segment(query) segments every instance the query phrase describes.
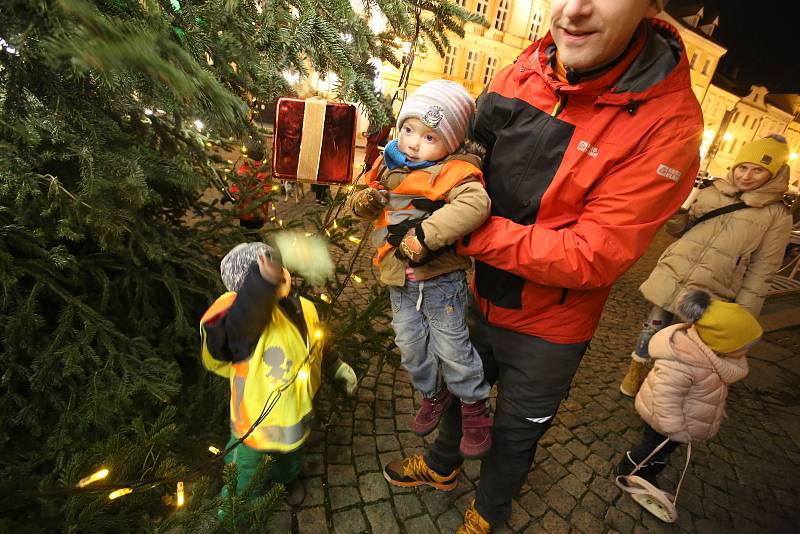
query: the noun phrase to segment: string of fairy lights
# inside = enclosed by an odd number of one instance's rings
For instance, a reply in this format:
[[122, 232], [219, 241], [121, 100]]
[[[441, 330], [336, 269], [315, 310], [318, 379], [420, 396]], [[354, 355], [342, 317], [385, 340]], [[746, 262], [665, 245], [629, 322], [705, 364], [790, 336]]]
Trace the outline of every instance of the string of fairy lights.
[[[60, 486], [33, 490], [15, 489], [8, 490], [30, 497], [44, 497], [67, 496], [83, 493], [96, 494], [107, 493], [108, 500], [115, 500], [133, 493], [147, 491], [158, 487], [175, 486], [175, 506], [179, 508], [185, 505], [187, 498], [185, 488], [185, 483], [207, 473], [213, 466], [246, 440], [259, 425], [265, 420], [277, 403], [283, 392], [294, 384], [297, 380], [304, 381], [308, 379], [307, 361], [325, 335], [321, 329], [314, 333], [315, 341], [307, 344], [309, 348], [305, 357], [291, 377], [280, 387], [270, 392], [259, 416], [242, 436], [223, 450], [211, 445], [207, 448], [212, 455], [208, 460], [186, 473], [178, 476], [161, 477], [111, 484], [101, 484], [110, 474], [110, 470], [104, 467], [81, 479], [73, 486]], [[367, 235], [372, 229], [368, 221], [363, 227], [363, 234], [359, 237], [353, 233], [346, 238], [358, 246], [350, 259], [346, 275], [333, 298], [324, 293], [319, 294], [319, 299], [332, 307], [351, 280], [361, 284], [364, 280], [354, 272], [354, 266], [364, 249]], [[345, 198], [339, 202], [330, 205], [325, 215], [321, 231], [328, 237], [340, 227], [337, 221], [342, 209], [356, 191], [356, 186], [365, 174], [365, 167], [361, 171], [351, 184], [344, 188]], [[274, 219], [270, 222], [276, 222], [282, 227], [281, 219]], [[314, 235], [307, 231], [306, 236]]]

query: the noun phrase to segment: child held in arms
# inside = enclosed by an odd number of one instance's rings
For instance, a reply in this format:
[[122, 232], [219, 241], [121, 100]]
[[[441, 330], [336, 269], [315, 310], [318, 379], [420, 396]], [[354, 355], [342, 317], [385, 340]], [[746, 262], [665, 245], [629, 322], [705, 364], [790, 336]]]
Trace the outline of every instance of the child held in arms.
[[[397, 120], [398, 137], [389, 143], [366, 177], [369, 186], [352, 196], [348, 204], [357, 217], [376, 220], [373, 241], [378, 250], [374, 262], [379, 268], [381, 281], [389, 286], [396, 343], [400, 351], [402, 363], [423, 399], [412, 425], [413, 431], [422, 437], [436, 428], [444, 412], [454, 402], [460, 401], [462, 432], [460, 451], [463, 456], [472, 458], [484, 456], [491, 446], [491, 419], [487, 402], [491, 387], [485, 380], [480, 356], [469, 340], [466, 317], [468, 290], [465, 271], [471, 266], [471, 259], [456, 255], [453, 244], [482, 224], [490, 214], [490, 200], [484, 188], [479, 156], [467, 153], [464, 143], [469, 122], [475, 110], [475, 101], [462, 86], [452, 81], [436, 80], [424, 84], [406, 100]], [[470, 150], [480, 151], [469, 142]]]
[[[264, 456], [269, 454], [273, 460], [267, 477], [270, 482], [285, 484], [287, 490], [287, 502], [298, 506], [304, 498], [303, 484], [297, 479], [301, 468], [301, 447], [310, 434], [313, 398], [320, 385], [322, 369], [351, 395], [356, 391], [356, 375], [350, 366], [323, 349], [321, 330], [316, 309], [312, 302], [291, 292], [291, 275], [284, 265], [278, 248], [260, 242], [238, 244], [221, 261], [221, 277], [228, 292], [219, 297], [201, 318], [202, 360], [206, 369], [231, 380], [230, 418], [231, 436], [226, 448], [244, 440], [226, 455], [225, 462], [237, 465], [237, 495], [246, 487]], [[263, 420], [258, 421], [270, 398], [278, 396], [278, 400]]]

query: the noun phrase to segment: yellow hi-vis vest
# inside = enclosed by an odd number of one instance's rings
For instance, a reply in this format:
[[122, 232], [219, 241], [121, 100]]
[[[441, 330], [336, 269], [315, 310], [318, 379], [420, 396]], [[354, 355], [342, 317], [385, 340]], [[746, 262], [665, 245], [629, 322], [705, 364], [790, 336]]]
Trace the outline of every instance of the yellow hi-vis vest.
[[268, 415], [243, 442], [251, 448], [271, 452], [291, 452], [303, 444], [309, 434], [313, 398], [321, 383], [322, 341], [315, 334], [319, 328], [318, 316], [313, 303], [301, 297], [301, 304], [309, 339], [302, 339], [301, 333], [279, 306], [275, 305], [270, 323], [263, 331], [249, 359], [235, 363], [214, 359], [208, 349], [204, 325], [209, 320], [227, 312], [236, 298], [236, 293], [230, 291], [218, 298], [201, 318], [202, 362], [208, 370], [229, 379], [231, 388], [230, 411], [231, 432], [238, 438], [242, 437], [260, 416], [269, 396], [297, 376], [289, 387], [283, 390], [277, 402]]

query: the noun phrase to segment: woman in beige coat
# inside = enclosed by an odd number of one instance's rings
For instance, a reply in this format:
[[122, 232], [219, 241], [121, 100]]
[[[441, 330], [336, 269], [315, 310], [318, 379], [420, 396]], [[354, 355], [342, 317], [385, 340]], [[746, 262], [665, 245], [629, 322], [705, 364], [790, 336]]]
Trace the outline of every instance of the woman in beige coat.
[[718, 431], [724, 416], [729, 385], [744, 378], [749, 373], [745, 351], [761, 337], [762, 329], [753, 315], [740, 305], [712, 299], [709, 294], [701, 291], [691, 291], [681, 300], [676, 311], [690, 322], [671, 325], [656, 333], [649, 342], [649, 351], [655, 362], [636, 397], [635, 407], [645, 423], [642, 441], [622, 459], [618, 467], [618, 475], [627, 475], [664, 441], [669, 440], [637, 474], [657, 485], [655, 477], [665, 467], [667, 455], [680, 444], [711, 439]]
[[634, 351], [629, 369], [620, 386], [620, 391], [627, 396], [635, 396], [648, 371], [649, 354], [647, 349], [650, 338], [658, 331], [674, 322], [675, 303], [682, 294], [691, 289], [703, 289], [719, 299], [740, 304], [755, 316], [759, 315], [773, 275], [780, 266], [791, 232], [791, 214], [782, 199], [788, 188], [789, 172], [787, 163], [790, 152], [783, 136], [771, 136], [742, 146], [727, 177], [700, 191], [695, 201], [688, 210], [681, 210], [666, 223], [666, 232], [680, 238], [666, 249], [649, 277], [640, 288], [645, 298], [654, 305], [646, 321]]

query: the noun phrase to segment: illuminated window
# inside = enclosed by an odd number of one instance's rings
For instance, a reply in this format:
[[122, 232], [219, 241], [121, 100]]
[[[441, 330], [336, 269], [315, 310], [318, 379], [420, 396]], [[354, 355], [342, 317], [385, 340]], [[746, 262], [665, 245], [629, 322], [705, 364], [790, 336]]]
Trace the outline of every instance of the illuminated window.
[[485, 17], [487, 13], [488, 7], [488, 0], [478, 0], [476, 4], [475, 11], [476, 14], [481, 15]]
[[487, 60], [483, 84], [486, 85], [492, 80], [497, 70], [498, 58], [489, 56], [491, 57], [487, 57]]
[[444, 59], [444, 66], [443, 73], [447, 75], [453, 75], [458, 48], [454, 46], [448, 46]]
[[477, 51], [469, 50], [467, 56], [464, 77], [467, 81], [472, 81], [475, 75], [479, 57], [479, 53]]
[[536, 6], [533, 13], [530, 31], [528, 38], [529, 40], [534, 41], [540, 37], [540, 33], [543, 25], [544, 15], [540, 6]]
[[500, 31], [505, 31], [507, 17], [509, 9], [509, 0], [499, 0], [496, 17], [494, 24], [494, 28]]

